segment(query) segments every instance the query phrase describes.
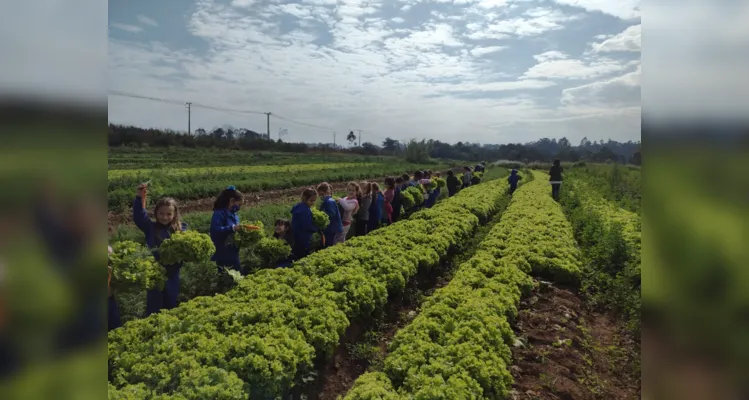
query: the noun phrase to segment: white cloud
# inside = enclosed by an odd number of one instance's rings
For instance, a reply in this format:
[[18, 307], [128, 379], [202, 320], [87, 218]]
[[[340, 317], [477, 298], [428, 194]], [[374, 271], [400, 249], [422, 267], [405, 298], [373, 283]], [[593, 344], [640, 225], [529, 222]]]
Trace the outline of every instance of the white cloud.
[[405, 19], [404, 19], [400, 17], [394, 17], [396, 18], [392, 18], [391, 21], [397, 23], [397, 24], [401, 24], [405, 22]]
[[534, 56], [535, 59], [540, 62], [545, 62], [554, 60], [567, 59], [568, 57], [567, 55], [561, 52], [557, 51], [548, 51]]
[[120, 30], [129, 32], [133, 33], [137, 33], [142, 31], [143, 29], [140, 27], [132, 25], [120, 23], [110, 23], [109, 26]]
[[530, 68], [523, 74], [522, 79], [593, 79], [623, 71], [627, 68], [627, 64], [621, 62], [608, 59], [599, 59], [588, 61], [567, 58], [563, 53], [553, 51], [540, 54], [534, 57], [540, 62]]
[[641, 68], [639, 65], [636, 70], [632, 72], [606, 80], [593, 82], [576, 87], [564, 89], [562, 92], [561, 103], [568, 106], [576, 108], [585, 107], [595, 107], [599, 108], [633, 106], [639, 104], [641, 96], [640, 85]]
[[640, 6], [641, 0], [552, 0], [558, 4], [568, 6], [581, 8], [589, 12], [599, 12], [626, 20], [630, 20], [639, 18], [641, 13]]
[[622, 52], [626, 51], [631, 52], [641, 52], [641, 25], [637, 24], [629, 27], [622, 32], [607, 39], [600, 43], [595, 43], [593, 46], [594, 51], [599, 52]]
[[567, 15], [558, 10], [539, 8], [535, 8], [526, 12], [522, 17], [516, 17], [507, 19], [499, 18], [485, 24], [468, 24], [467, 29], [472, 32], [467, 36], [473, 40], [488, 39], [501, 39], [506, 38], [512, 35], [520, 37], [533, 36], [540, 35], [547, 32], [564, 28], [564, 23], [571, 21], [578, 17]]
[[480, 57], [489, 54], [501, 51], [502, 50], [508, 48], [505, 46], [487, 46], [485, 47], [479, 46], [476, 47], [470, 50], [470, 53], [475, 57]]
[[148, 17], [144, 15], [138, 15], [137, 18], [141, 23], [155, 27], [157, 27], [160, 25], [155, 20]]

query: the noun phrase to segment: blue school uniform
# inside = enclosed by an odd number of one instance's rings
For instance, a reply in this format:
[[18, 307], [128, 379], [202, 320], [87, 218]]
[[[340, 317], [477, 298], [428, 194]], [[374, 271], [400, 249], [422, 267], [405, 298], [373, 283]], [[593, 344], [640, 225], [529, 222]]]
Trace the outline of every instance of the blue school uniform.
[[400, 218], [401, 209], [402, 205], [401, 192], [401, 187], [396, 186], [394, 192], [394, 196], [391, 204], [393, 208], [392, 217], [392, 222], [397, 222]]
[[210, 226], [210, 237], [216, 248], [215, 255], [210, 259], [215, 262], [220, 267], [228, 267], [240, 271], [239, 247], [234, 243], [234, 226], [240, 224], [240, 218], [236, 213], [225, 209], [214, 210]]
[[300, 202], [292, 207], [291, 212], [292, 217], [291, 222], [291, 228], [293, 240], [292, 255], [293, 259], [298, 259], [304, 257], [309, 254], [311, 237], [320, 230], [314, 225], [312, 217], [312, 212], [309, 206], [305, 202]]
[[376, 199], [371, 204], [369, 209], [368, 232], [375, 230], [379, 225], [383, 212], [382, 212], [384, 205], [384, 195], [378, 191], [376, 195]]
[[[154, 289], [147, 292], [146, 312], [146, 316], [158, 312], [163, 308], [168, 309], [176, 308], [179, 289], [181, 262], [173, 265], [165, 266], [167, 276], [167, 280], [163, 290]], [[154, 258], [158, 261], [160, 258], [158, 248], [162, 242], [170, 237], [173, 232], [173, 229], [151, 220], [143, 206], [141, 196], [136, 196], [133, 203], [133, 219], [136, 225], [145, 235], [145, 239], [147, 247], [153, 250]], [[181, 230], [187, 230], [187, 224], [182, 223]]]
[[330, 219], [330, 223], [327, 228], [323, 232], [325, 239], [326, 247], [330, 246], [334, 244], [334, 239], [336, 234], [343, 232], [342, 220], [338, 206], [335, 200], [333, 200], [331, 196], [325, 196], [322, 201], [321, 210], [327, 214]]
[[434, 190], [430, 196], [430, 200], [431, 204], [430, 207], [434, 205], [440, 196], [441, 190], [438, 186], [438, 188]]

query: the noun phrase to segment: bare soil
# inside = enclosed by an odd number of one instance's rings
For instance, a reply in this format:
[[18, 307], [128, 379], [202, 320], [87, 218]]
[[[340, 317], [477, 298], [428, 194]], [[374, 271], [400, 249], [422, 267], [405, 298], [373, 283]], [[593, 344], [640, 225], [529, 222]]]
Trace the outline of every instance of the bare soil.
[[513, 360], [511, 371], [515, 380], [511, 398], [519, 400], [591, 400], [596, 399], [619, 400], [640, 398], [639, 351], [637, 345], [623, 333], [619, 325], [613, 318], [587, 309], [580, 298], [572, 291], [541, 281], [533, 294], [522, 301], [518, 318], [515, 322], [515, 332], [518, 339], [513, 350]]

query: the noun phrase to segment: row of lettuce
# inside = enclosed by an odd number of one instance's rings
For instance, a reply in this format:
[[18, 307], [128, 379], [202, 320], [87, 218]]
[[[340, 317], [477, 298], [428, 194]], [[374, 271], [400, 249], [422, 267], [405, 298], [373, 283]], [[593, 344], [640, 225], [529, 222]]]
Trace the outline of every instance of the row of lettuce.
[[565, 182], [566, 187], [562, 194], [561, 201], [573, 226], [576, 239], [582, 250], [586, 267], [581, 282], [581, 288], [589, 304], [596, 307], [610, 310], [622, 316], [626, 322], [628, 331], [635, 337], [639, 337], [640, 332], [641, 284], [641, 218], [639, 214], [620, 207], [615, 203], [600, 196], [598, 188], [594, 187], [596, 180], [587, 179], [586, 175], [572, 175]]
[[138, 398], [227, 399], [272, 398], [285, 393], [313, 372], [315, 360], [330, 357], [351, 322], [382, 312], [389, 296], [402, 291], [418, 270], [435, 267], [456, 244], [466, 239], [480, 223], [496, 211], [499, 200], [505, 195], [506, 182], [499, 180], [469, 188], [429, 209], [418, 212], [409, 219], [315, 253], [296, 263], [293, 268], [264, 270], [243, 279], [235, 289], [217, 296], [196, 298], [174, 309], [131, 322], [109, 334], [108, 347], [109, 369], [109, 399]]
[[[113, 269], [111, 285], [115, 292], [121, 315], [122, 321], [126, 322], [138, 318], [145, 309], [145, 290], [162, 289], [166, 280], [165, 270], [161, 265], [170, 265], [181, 263], [179, 302], [183, 302], [199, 296], [225, 292], [233, 287], [242, 276], [227, 269], [228, 274], [216, 274], [218, 267], [210, 258], [215, 250], [207, 234], [207, 225], [193, 225], [198, 229], [177, 233], [165, 241], [160, 250], [161, 258], [158, 263], [144, 244], [144, 238], [141, 231], [140, 242], [127, 240], [111, 241], [114, 253], [110, 255], [110, 264]], [[282, 240], [273, 238], [269, 234], [276, 216], [270, 218], [271, 227], [269, 232], [262, 220], [253, 220], [249, 225], [245, 225], [235, 234], [235, 243], [240, 247], [240, 262], [243, 270], [253, 274], [257, 270], [275, 266], [280, 261], [289, 257], [292, 248]], [[418, 185], [400, 193], [405, 210], [404, 219], [411, 215], [413, 208], [424, 204], [423, 189]], [[321, 231], [329, 225], [329, 217], [319, 209], [319, 201], [317, 206], [312, 209], [313, 222]], [[438, 178], [433, 180], [430, 190], [440, 188], [447, 199], [446, 181]], [[314, 251], [318, 249], [319, 235], [314, 235]]]
[[346, 400], [377, 399], [507, 399], [512, 383], [509, 367], [511, 361], [511, 347], [515, 337], [510, 325], [517, 314], [519, 301], [533, 286], [531, 275], [547, 276], [561, 282], [575, 282], [580, 278], [581, 268], [580, 258], [571, 228], [561, 208], [549, 195], [548, 185], [540, 174], [534, 172], [536, 179], [518, 189], [499, 223], [493, 227], [473, 257], [460, 266], [453, 280], [426, 301], [419, 316], [409, 325], [396, 334], [381, 372], [369, 372], [361, 376], [347, 395]]

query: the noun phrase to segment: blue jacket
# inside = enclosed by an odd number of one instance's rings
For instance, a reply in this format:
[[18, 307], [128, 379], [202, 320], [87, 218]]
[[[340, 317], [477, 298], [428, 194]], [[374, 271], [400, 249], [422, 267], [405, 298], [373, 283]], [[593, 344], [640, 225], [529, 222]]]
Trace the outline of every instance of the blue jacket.
[[[145, 235], [146, 246], [151, 249], [157, 249], [163, 241], [169, 238], [173, 232], [172, 227], [166, 227], [159, 223], [151, 220], [146, 211], [142, 205], [142, 199], [138, 196], [136, 196], [133, 203], [133, 219], [136, 225]], [[153, 251], [154, 257], [158, 262], [160, 256], [157, 250]], [[188, 227], [186, 223], [181, 224], [182, 231], [186, 231]]]
[[233, 226], [240, 224], [239, 216], [235, 213], [225, 210], [214, 210], [210, 226], [210, 237], [216, 248], [216, 251], [212, 259], [218, 263], [239, 260], [239, 249], [233, 242], [234, 233]]
[[369, 221], [375, 221], [379, 222], [382, 218], [383, 211], [384, 205], [384, 195], [378, 191], [376, 196], [376, 200], [371, 203], [369, 210]]
[[391, 203], [393, 210], [394, 213], [399, 213], [402, 205], [401, 192], [401, 187], [396, 186], [394, 193], [393, 199]]
[[291, 230], [293, 238], [293, 246], [292, 250], [294, 255], [305, 255], [309, 249], [311, 239], [313, 234], [318, 232], [319, 230], [313, 223], [311, 208], [305, 203], [301, 202], [292, 207], [291, 212]]
[[321, 211], [325, 212], [330, 218], [330, 223], [323, 233], [330, 234], [334, 234], [343, 232], [342, 220], [338, 206], [335, 200], [333, 200], [331, 196], [325, 196], [322, 200]]
[[518, 181], [522, 178], [518, 175], [517, 174], [517, 170], [513, 170], [512, 169], [511, 174], [508, 178], [508, 182], [512, 187], [516, 187], [518, 183]]

